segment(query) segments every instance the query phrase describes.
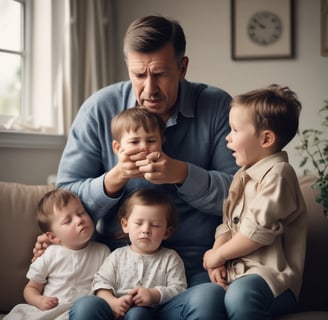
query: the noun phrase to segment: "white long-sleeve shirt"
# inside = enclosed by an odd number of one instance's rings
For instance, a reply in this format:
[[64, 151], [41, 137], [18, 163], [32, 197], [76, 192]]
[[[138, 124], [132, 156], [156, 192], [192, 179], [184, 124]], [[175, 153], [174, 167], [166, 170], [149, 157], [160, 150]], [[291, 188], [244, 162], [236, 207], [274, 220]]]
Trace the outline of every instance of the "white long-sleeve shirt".
[[129, 246], [115, 249], [107, 258], [95, 276], [92, 286], [93, 293], [100, 289], [110, 289], [117, 298], [126, 294], [132, 289], [138, 287], [155, 288], [159, 291], [161, 296], [160, 303], [163, 303], [169, 300], [185, 289], [187, 286], [184, 266], [182, 260], [174, 250], [166, 248], [160, 248], [156, 253], [152, 254], [144, 255], [133, 252]]

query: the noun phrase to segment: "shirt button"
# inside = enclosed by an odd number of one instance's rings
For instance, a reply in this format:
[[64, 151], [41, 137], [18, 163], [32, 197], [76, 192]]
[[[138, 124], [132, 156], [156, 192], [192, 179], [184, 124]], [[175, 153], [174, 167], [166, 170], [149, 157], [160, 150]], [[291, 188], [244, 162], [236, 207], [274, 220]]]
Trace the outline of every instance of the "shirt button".
[[236, 224], [240, 223], [239, 222], [239, 218], [238, 217], [234, 217], [233, 219], [233, 223]]

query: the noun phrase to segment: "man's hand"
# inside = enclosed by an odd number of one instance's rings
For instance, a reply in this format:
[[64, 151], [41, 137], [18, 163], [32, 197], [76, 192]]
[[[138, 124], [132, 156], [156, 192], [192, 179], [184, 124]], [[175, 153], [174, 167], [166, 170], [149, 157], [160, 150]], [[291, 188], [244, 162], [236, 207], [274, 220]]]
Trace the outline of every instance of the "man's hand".
[[136, 164], [137, 161], [144, 160], [146, 159], [149, 152], [149, 151], [139, 147], [135, 148], [133, 148], [126, 150], [120, 149], [118, 153], [117, 152], [118, 162], [116, 166], [118, 169], [122, 178], [128, 179], [133, 178], [139, 178], [143, 176], [139, 169], [139, 168]]
[[131, 148], [133, 149], [125, 150], [121, 149], [116, 153], [118, 158], [118, 164], [109, 171], [107, 173], [104, 180], [104, 187], [107, 195], [112, 197], [117, 195], [120, 191], [131, 178], [143, 178], [143, 173], [139, 169], [135, 162], [146, 159], [148, 151], [140, 148]]
[[33, 255], [32, 262], [33, 262], [39, 257], [43, 254], [46, 249], [51, 243], [49, 239], [45, 233], [42, 233], [44, 234], [38, 236], [37, 239], [37, 240], [33, 249]]
[[180, 185], [183, 184], [187, 177], [188, 173], [188, 168], [186, 163], [169, 157], [165, 153], [155, 151], [147, 155], [146, 159], [136, 161], [136, 165], [143, 174], [145, 179], [153, 183], [158, 184], [176, 184]]

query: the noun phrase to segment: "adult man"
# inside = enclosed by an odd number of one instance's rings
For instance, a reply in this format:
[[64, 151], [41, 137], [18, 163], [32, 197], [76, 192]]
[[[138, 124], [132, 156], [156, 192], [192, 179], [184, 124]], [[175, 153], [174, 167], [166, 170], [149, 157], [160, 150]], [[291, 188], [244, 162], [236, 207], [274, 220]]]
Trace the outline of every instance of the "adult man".
[[[172, 195], [180, 216], [179, 227], [165, 245], [176, 250], [184, 260], [188, 282], [190, 288], [162, 306], [163, 319], [204, 319], [208, 320], [217, 319], [215, 296], [217, 285], [209, 282], [209, 278], [202, 266], [203, 253], [213, 245], [215, 227], [221, 219], [222, 202], [226, 195], [233, 173], [237, 170], [230, 152], [226, 147], [225, 137], [229, 133], [228, 118], [230, 96], [222, 90], [202, 84], [191, 83], [185, 80], [188, 63], [188, 59], [185, 55], [185, 38], [183, 30], [178, 23], [159, 16], [148, 16], [135, 20], [127, 30], [124, 40], [124, 53], [129, 74], [130, 81], [115, 84], [101, 90], [89, 98], [82, 106], [74, 122], [60, 163], [58, 175], [58, 186], [77, 193], [91, 216], [98, 222], [97, 227], [99, 240], [109, 245], [112, 250], [123, 244], [121, 240], [115, 239], [115, 233], [120, 229], [116, 219], [116, 212], [124, 197], [133, 190], [145, 187], [153, 187], [162, 189]], [[116, 157], [111, 148], [112, 140], [110, 129], [111, 118], [122, 110], [140, 105], [160, 115], [166, 123], [165, 140], [162, 153], [154, 152], [149, 154], [146, 147], [124, 150]], [[87, 297], [78, 302], [71, 311], [71, 319], [103, 319], [107, 317], [106, 308], [94, 297]]]

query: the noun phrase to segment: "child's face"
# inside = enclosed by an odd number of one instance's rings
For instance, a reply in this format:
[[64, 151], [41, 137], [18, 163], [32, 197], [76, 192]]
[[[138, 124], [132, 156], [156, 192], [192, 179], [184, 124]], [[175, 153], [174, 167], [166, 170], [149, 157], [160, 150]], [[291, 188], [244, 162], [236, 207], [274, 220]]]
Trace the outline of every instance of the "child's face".
[[167, 226], [166, 209], [158, 205], [151, 206], [139, 205], [135, 205], [132, 210], [128, 219], [122, 218], [121, 223], [124, 232], [129, 234], [132, 250], [141, 254], [147, 254], [154, 253], [160, 246], [162, 241], [168, 238], [173, 228]]
[[126, 150], [131, 149], [137, 147], [141, 148], [148, 153], [156, 151], [161, 151], [162, 147], [162, 139], [159, 130], [155, 130], [148, 133], [141, 127], [136, 131], [124, 132], [121, 139], [120, 144], [120, 149]]
[[231, 129], [230, 133], [226, 136], [227, 144], [228, 148], [234, 151], [233, 156], [235, 157], [236, 163], [238, 166], [252, 165], [266, 156], [265, 151], [262, 147], [262, 134], [257, 135], [252, 119], [248, 111], [240, 106], [236, 105], [230, 109], [229, 118], [229, 122]]
[[66, 207], [64, 207], [60, 210], [57, 208], [54, 209], [54, 215], [52, 218], [52, 230], [51, 234], [55, 236], [55, 241], [64, 246], [75, 250], [80, 249], [86, 246], [92, 235], [94, 231], [94, 226], [93, 222], [88, 214], [85, 210], [80, 200], [78, 199], [73, 199], [69, 201]]

